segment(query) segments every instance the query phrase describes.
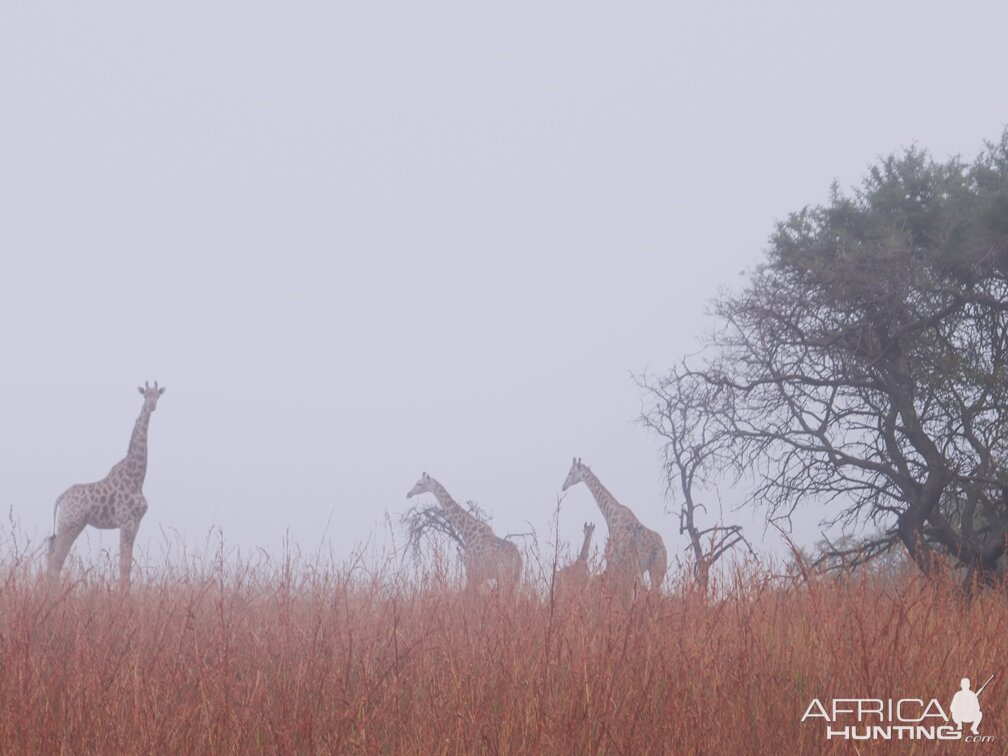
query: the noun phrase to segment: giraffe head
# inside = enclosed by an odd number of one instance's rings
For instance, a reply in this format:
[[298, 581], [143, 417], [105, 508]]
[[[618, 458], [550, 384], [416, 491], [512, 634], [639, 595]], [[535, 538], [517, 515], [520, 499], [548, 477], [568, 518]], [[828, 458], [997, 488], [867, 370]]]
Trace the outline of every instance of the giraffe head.
[[406, 498], [427, 492], [434, 492], [434, 479], [425, 472], [423, 472], [421, 477], [414, 486], [407, 494]]
[[588, 467], [582, 463], [580, 458], [574, 458], [572, 464], [571, 468], [566, 478], [562, 488], [565, 492], [570, 487], [585, 480], [585, 475], [588, 471]]
[[595, 527], [595, 523], [585, 523], [583, 527], [584, 535], [586, 539], [590, 539], [593, 533]]
[[166, 391], [164, 387], [159, 388], [156, 380], [152, 388], [145, 380], [145, 387], [138, 387], [138, 391], [144, 396], [145, 400], [144, 409], [150, 412], [155, 411], [159, 397]]

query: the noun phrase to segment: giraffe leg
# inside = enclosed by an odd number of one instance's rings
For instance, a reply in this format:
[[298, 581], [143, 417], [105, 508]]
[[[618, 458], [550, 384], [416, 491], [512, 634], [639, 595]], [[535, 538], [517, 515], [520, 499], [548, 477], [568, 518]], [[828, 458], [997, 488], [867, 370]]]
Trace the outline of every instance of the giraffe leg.
[[[635, 545], [633, 550], [632, 569], [632, 593], [641, 595], [649, 589], [654, 592], [659, 592], [661, 583], [664, 577], [664, 561], [659, 572], [655, 549], [641, 545]], [[650, 584], [644, 580], [647, 574]]]
[[507, 597], [513, 596], [520, 582], [522, 567], [522, 559], [517, 547], [508, 542], [506, 546], [502, 546], [498, 563], [497, 584], [498, 590]]
[[85, 526], [84, 522], [66, 525], [61, 524], [51, 544], [47, 558], [47, 574], [50, 584], [54, 584], [58, 578], [64, 563], [74, 542]]
[[667, 569], [667, 553], [663, 543], [660, 537], [657, 533], [652, 533], [652, 542], [648, 550], [648, 555], [645, 568], [650, 579], [650, 588], [652, 592], [660, 593]]
[[602, 583], [605, 587], [606, 592], [626, 602], [633, 597], [633, 568], [631, 564], [633, 553], [628, 555], [626, 547], [611, 535], [607, 541], [604, 553], [606, 566], [602, 576]]
[[513, 562], [509, 562], [499, 571], [497, 581], [497, 587], [499, 592], [506, 597], [510, 597], [514, 595], [520, 580], [520, 566], [516, 570], [516, 566]]
[[649, 568], [649, 574], [652, 591], [660, 592], [667, 568], [666, 564], [664, 560], [665, 555], [663, 551], [660, 555], [656, 555]]
[[467, 594], [475, 592], [478, 587], [480, 581], [479, 570], [479, 562], [472, 550], [467, 550], [463, 555], [463, 565], [465, 576], [465, 584], [463, 592]]
[[139, 520], [137, 519], [123, 524], [120, 529], [120, 585], [121, 589], [126, 590], [130, 587], [130, 579], [133, 557], [133, 548], [134, 542], [139, 526]]
[[481, 588], [487, 580], [487, 572], [482, 562], [477, 559], [473, 559], [469, 564], [466, 571], [467, 577], [465, 592], [473, 594], [479, 594]]

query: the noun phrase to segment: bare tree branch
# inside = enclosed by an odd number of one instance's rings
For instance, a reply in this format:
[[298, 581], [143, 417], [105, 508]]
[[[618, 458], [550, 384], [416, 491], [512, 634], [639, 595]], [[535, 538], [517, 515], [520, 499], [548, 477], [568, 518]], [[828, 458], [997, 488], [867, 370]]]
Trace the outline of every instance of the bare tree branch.
[[827, 205], [803, 209], [778, 225], [764, 263], [752, 273], [742, 292], [720, 294], [711, 308], [717, 325], [700, 351], [657, 379], [639, 379], [647, 401], [642, 421], [662, 438], [670, 491], [684, 498], [681, 524], [697, 560], [694, 487], [746, 480], [749, 504], [766, 508], [769, 523], [788, 518], [801, 505], [822, 506], [824, 522], [850, 529], [882, 526], [885, 539], [833, 551], [833, 558], [859, 562], [899, 543], [921, 571], [930, 575], [938, 561], [948, 558], [982, 582], [993, 584], [1008, 576], [1005, 556], [1008, 543], [1008, 131], [970, 166], [956, 159], [938, 165], [918, 149], [885, 159], [871, 170], [861, 189], [848, 196], [835, 189]]

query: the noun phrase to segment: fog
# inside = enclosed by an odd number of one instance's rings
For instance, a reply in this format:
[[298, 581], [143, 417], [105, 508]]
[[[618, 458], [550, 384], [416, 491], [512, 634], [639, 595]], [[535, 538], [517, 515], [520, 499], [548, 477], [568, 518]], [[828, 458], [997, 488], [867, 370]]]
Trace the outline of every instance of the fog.
[[[710, 298], [758, 262], [776, 218], [826, 198], [831, 181], [854, 185], [875, 158], [917, 143], [940, 157], [975, 154], [1005, 127], [1004, 42], [1008, 6], [997, 4], [846, 3], [815, 9], [802, 2], [694, 4], [509, 3], [493, 8], [462, 4], [33, 2], [0, 7], [0, 339], [4, 354], [0, 376], [0, 505], [36, 541], [51, 532], [53, 501], [70, 484], [100, 479], [124, 454], [142, 401], [135, 387], [156, 379], [168, 389], [151, 421], [146, 495], [151, 505], [136, 543], [155, 553], [167, 533], [197, 544], [216, 526], [234, 549], [277, 551], [285, 541], [313, 550], [325, 536], [337, 553], [367, 539], [386, 544], [385, 514], [395, 522], [422, 470], [438, 478], [459, 501], [478, 500], [500, 535], [536, 530], [546, 538], [572, 455], [582, 456], [619, 500], [664, 536], [671, 557], [685, 545], [666, 499], [657, 441], [634, 423], [642, 401], [630, 373], [658, 373], [700, 343]], [[581, 485], [566, 494], [559, 515], [560, 538], [578, 547], [586, 519], [605, 526], [589, 492]], [[729, 513], [767, 554], [780, 545], [749, 512]], [[88, 530], [74, 549], [80, 555], [117, 544], [116, 534]], [[800, 544], [818, 539], [817, 511], [795, 520]]]

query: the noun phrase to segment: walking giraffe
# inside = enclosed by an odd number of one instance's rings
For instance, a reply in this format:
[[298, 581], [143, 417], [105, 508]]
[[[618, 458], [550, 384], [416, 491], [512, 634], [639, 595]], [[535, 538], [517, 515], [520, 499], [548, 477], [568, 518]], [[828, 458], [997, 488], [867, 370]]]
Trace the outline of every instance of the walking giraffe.
[[606, 578], [612, 580], [620, 593], [631, 593], [634, 587], [642, 582], [644, 572], [648, 573], [652, 590], [659, 590], [667, 569], [667, 553], [661, 537], [658, 533], [643, 526], [629, 508], [619, 503], [592, 472], [579, 458], [574, 458], [571, 468], [563, 485], [563, 491], [580, 482], [584, 482], [593, 495], [609, 529], [609, 538], [605, 548]]
[[105, 478], [97, 482], [72, 486], [57, 499], [54, 508], [54, 531], [49, 540], [48, 563], [48, 575], [51, 582], [55, 581], [75, 540], [87, 525], [102, 529], [120, 529], [120, 584], [123, 589], [129, 588], [133, 546], [140, 522], [148, 507], [142, 489], [147, 467], [147, 440], [150, 415], [155, 410], [159, 397], [166, 391], [155, 382], [153, 388], [147, 384], [138, 390], [144, 396], [144, 403], [132, 433], [127, 456], [113, 467]]
[[497, 589], [510, 594], [519, 583], [522, 567], [522, 560], [516, 545], [495, 535], [488, 524], [479, 520], [460, 506], [439, 482], [425, 472], [408, 494], [407, 498], [426, 492], [433, 493], [437, 499], [446, 518], [455, 529], [463, 543], [463, 564], [466, 574], [466, 589], [475, 591], [489, 580], [496, 580]]
[[580, 553], [576, 560], [558, 571], [555, 578], [555, 588], [557, 593], [573, 594], [582, 592], [586, 589], [589, 579], [588, 560], [590, 545], [595, 527], [594, 523], [585, 523], [583, 528], [584, 538]]

